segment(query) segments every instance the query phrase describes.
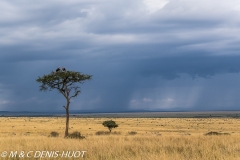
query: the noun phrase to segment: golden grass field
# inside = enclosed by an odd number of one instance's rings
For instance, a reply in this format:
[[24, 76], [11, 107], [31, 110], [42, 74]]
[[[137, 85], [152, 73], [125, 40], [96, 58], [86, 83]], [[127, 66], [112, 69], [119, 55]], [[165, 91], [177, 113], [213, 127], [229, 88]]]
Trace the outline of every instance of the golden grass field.
[[[104, 135], [96, 135], [96, 131], [108, 131], [108, 129], [102, 126], [102, 122], [111, 119], [109, 118], [70, 118], [70, 132], [79, 131], [87, 138], [81, 140], [75, 139], [69, 139], [63, 138], [65, 126], [65, 118], [52, 117], [0, 117], [0, 160], [6, 160], [13, 159], [41, 159], [45, 160], [54, 159], [64, 159], [109, 160], [172, 160], [192, 160], [197, 159], [202, 160], [227, 159], [225, 160], [240, 159], [240, 119], [234, 118], [112, 118], [120, 126], [112, 131], [118, 134]], [[44, 157], [40, 158], [33, 158], [37, 151], [59, 151], [59, 153], [70, 151], [86, 151], [83, 157], [76, 158], [64, 157], [59, 156], [55, 158]], [[231, 135], [217, 135], [207, 136], [203, 134], [211, 131], [215, 131], [221, 133], [228, 133]], [[51, 131], [55, 131], [60, 134], [59, 137], [48, 137]], [[9, 158], [10, 151], [17, 151], [16, 158]], [[25, 153], [32, 151], [29, 155], [33, 157], [27, 158], [26, 154], [22, 158], [21, 151]], [[5, 151], [9, 154], [4, 159], [1, 155]], [[134, 135], [130, 135], [131, 130], [138, 133]]]

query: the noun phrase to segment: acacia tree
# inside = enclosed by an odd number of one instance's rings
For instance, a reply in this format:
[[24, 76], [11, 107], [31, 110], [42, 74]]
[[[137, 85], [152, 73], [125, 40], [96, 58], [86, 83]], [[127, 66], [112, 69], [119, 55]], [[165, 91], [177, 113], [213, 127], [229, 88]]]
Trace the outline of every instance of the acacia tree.
[[66, 105], [62, 107], [64, 107], [66, 111], [66, 120], [65, 137], [69, 136], [68, 135], [69, 123], [69, 108], [71, 99], [77, 96], [81, 91], [79, 86], [77, 85], [80, 83], [84, 83], [85, 80], [90, 80], [92, 76], [91, 75], [83, 74], [79, 72], [71, 71], [66, 71], [64, 67], [61, 71], [59, 67], [55, 72], [52, 71], [51, 73], [38, 78], [36, 81], [42, 84], [40, 86], [40, 91], [51, 91], [55, 89], [57, 90], [65, 97], [66, 101]]
[[108, 127], [110, 133], [112, 132], [110, 131], [114, 128], [118, 127], [118, 124], [115, 123], [117, 122], [110, 120], [106, 121], [105, 121], [101, 124], [105, 127]]

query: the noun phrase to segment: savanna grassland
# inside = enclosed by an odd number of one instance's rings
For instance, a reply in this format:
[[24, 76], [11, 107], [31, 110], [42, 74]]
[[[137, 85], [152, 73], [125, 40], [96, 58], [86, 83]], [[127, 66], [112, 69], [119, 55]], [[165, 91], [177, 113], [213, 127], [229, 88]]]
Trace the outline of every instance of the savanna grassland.
[[[165, 159], [169, 160], [178, 159], [183, 160], [202, 159], [206, 160], [221, 159], [240, 159], [240, 119], [236, 118], [112, 118], [120, 127], [113, 129], [111, 134], [96, 135], [96, 132], [103, 131], [108, 131], [108, 129], [102, 126], [102, 122], [110, 118], [78, 118], [74, 117], [70, 118], [70, 132], [78, 131], [86, 138], [82, 139], [70, 139], [64, 138], [65, 118], [53, 117], [0, 117], [0, 154], [6, 150], [8, 156], [4, 158], [0, 155], [0, 159], [6, 160], [13, 159], [40, 159], [47, 160], [52, 159], [66, 159], [109, 160], [152, 160]], [[83, 157], [73, 158], [75, 157], [60, 157], [50, 158], [43, 155], [41, 159], [38, 154], [38, 157], [34, 158], [35, 151], [59, 151], [59, 153], [70, 151], [86, 151]], [[52, 131], [59, 132], [59, 137], [48, 137]], [[17, 151], [16, 158], [9, 158], [10, 151]], [[221, 135], [203, 135], [212, 131]], [[31, 151], [33, 151], [29, 154], [32, 158], [27, 158], [25, 154]], [[21, 151], [24, 151], [25, 155], [21, 156]]]

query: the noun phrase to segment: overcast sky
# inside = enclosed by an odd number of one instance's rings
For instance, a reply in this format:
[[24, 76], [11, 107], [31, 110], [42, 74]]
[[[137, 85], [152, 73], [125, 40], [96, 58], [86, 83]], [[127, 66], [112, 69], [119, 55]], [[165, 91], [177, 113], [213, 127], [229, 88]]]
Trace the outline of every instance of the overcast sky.
[[136, 109], [157, 110], [240, 110], [240, 0], [234, 0], [151, 0], [45, 0], [37, 1], [27, 0], [23, 1], [15, 0], [0, 0], [0, 110], [21, 111], [32, 111], [63, 110], [62, 106], [66, 104], [64, 97], [56, 91], [46, 92], [39, 92], [39, 84], [35, 81], [38, 77], [51, 72], [59, 66], [63, 66], [68, 70], [79, 71], [83, 73], [93, 75], [92, 80], [80, 85], [82, 93], [71, 102], [70, 110], [89, 110], [116, 111]]

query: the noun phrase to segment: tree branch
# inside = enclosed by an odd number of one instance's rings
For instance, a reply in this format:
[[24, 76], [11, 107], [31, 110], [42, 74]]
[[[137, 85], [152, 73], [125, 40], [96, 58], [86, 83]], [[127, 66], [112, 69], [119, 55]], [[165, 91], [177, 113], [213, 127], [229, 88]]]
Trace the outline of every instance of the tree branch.
[[70, 99], [77, 96], [80, 92], [79, 90], [77, 91], [76, 91], [74, 95], [69, 98]]

